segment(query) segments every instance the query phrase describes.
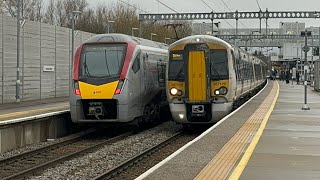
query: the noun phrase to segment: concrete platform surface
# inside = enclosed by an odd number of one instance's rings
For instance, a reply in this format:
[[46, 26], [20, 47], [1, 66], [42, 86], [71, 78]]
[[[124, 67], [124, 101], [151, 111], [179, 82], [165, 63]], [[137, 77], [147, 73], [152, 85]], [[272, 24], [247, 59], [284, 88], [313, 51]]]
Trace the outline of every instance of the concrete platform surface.
[[2, 121], [9, 120], [26, 117], [31, 116], [33, 116], [46, 113], [69, 110], [69, 103], [68, 98], [56, 98], [54, 99], [48, 99], [44, 100], [30, 101], [19, 103], [1, 104], [0, 107], [0, 122]]
[[[285, 84], [284, 82], [279, 81], [279, 94], [278, 98], [274, 90], [275, 85], [271, 91], [271, 85], [277, 82], [271, 81], [264, 91], [236, 113], [232, 115], [208, 133], [197, 140], [191, 143], [151, 169], [136, 179], [227, 179], [239, 179], [251, 180], [290, 179], [320, 179], [320, 111], [320, 94], [308, 88], [307, 92], [308, 96], [308, 106], [311, 110], [302, 110], [304, 103], [304, 86], [300, 85]], [[262, 124], [258, 121], [253, 122], [243, 121], [253, 119], [255, 113], [261, 113], [259, 109], [269, 109], [269, 113], [265, 116]], [[240, 149], [225, 148], [228, 144], [233, 143], [236, 148], [247, 142], [247, 147]], [[263, 99], [267, 99], [275, 93], [273, 104], [269, 106], [267, 101]], [[250, 138], [245, 138], [245, 133], [240, 131], [245, 128], [252, 133]], [[254, 126], [248, 126], [248, 125], [259, 123], [259, 130], [252, 130]], [[236, 157], [234, 151], [240, 151], [241, 154]], [[217, 166], [214, 160], [225, 165]], [[232, 163], [228, 163], [230, 159], [238, 159]], [[239, 138], [234, 142], [234, 137]], [[236, 136], [240, 132], [240, 137]]]
[[[234, 151], [240, 155], [241, 155], [244, 150], [238, 147], [242, 146], [244, 149], [250, 143], [253, 135], [260, 123], [255, 122], [247, 123], [247, 120], [253, 117], [258, 107], [264, 106], [265, 98], [270, 95], [275, 86], [273, 81], [270, 81], [263, 91], [244, 106], [233, 114], [229, 115], [229, 117], [225, 118], [201, 135], [195, 140], [191, 142], [184, 147], [180, 149], [168, 158], [149, 170], [144, 174], [137, 178], [138, 180], [143, 179], [152, 180], [156, 179], [165, 180], [169, 179], [180, 180], [195, 179], [204, 168], [210, 166], [214, 171], [218, 170], [219, 173], [212, 172], [216, 177], [215, 179], [224, 179], [220, 177], [227, 177], [233, 166], [237, 161], [238, 157], [234, 156]], [[239, 139], [233, 141], [233, 137], [245, 126], [246, 131], [241, 131], [247, 135], [240, 133], [239, 135]], [[217, 158], [217, 163], [211, 163], [214, 158], [219, 156], [220, 153], [225, 156], [222, 158]], [[226, 147], [229, 142], [231, 142], [228, 151], [222, 152], [220, 150]], [[234, 162], [232, 165], [229, 160]]]
[[283, 180], [288, 179], [320, 179], [320, 105], [320, 95], [308, 88], [307, 98], [308, 106], [311, 110], [302, 110], [304, 102], [304, 86], [298, 85], [285, 84], [284, 82], [279, 82], [280, 86], [280, 93], [275, 108], [270, 117], [264, 132], [240, 178], [246, 180], [253, 180], [257, 179], [262, 180], [279, 179]]

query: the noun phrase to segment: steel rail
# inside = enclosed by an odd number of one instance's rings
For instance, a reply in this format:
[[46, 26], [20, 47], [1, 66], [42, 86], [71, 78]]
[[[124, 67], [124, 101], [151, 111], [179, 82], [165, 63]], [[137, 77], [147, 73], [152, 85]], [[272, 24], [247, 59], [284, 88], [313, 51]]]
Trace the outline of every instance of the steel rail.
[[[3, 177], [2, 176], [2, 180], [15, 179], [19, 179], [27, 177], [33, 175], [38, 172], [59, 163], [76, 157], [86, 153], [91, 152], [105, 145], [115, 142], [119, 140], [127, 137], [133, 134], [134, 134], [134, 130], [129, 132], [125, 133], [112, 138], [101, 141], [88, 146], [83, 149], [75, 149], [75, 152], [74, 152], [70, 154], [65, 154], [62, 156], [60, 156], [44, 163], [39, 163], [38, 165], [27, 168], [17, 173], [15, 173], [9, 176]], [[39, 159], [43, 158], [40, 155]], [[52, 149], [46, 149], [49, 151]], [[32, 157], [35, 158], [39, 158], [37, 157]], [[51, 150], [55, 150], [57, 149], [53, 149]], [[46, 151], [42, 151], [40, 152], [44, 152]], [[24, 160], [22, 161], [27, 161], [25, 160]]]
[[183, 134], [183, 131], [179, 131], [179, 132], [175, 134], [169, 138], [154, 146], [137, 155], [126, 161], [122, 163], [116, 167], [92, 179], [92, 180], [96, 180], [109, 179], [119, 174], [124, 170], [138, 162], [162, 148], [169, 144]]

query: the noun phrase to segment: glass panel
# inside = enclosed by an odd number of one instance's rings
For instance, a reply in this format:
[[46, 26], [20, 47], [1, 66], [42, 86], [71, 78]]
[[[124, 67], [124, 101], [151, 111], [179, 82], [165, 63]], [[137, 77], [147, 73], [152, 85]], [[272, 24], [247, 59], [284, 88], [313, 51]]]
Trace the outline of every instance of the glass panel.
[[210, 50], [210, 67], [211, 79], [214, 80], [218, 80], [229, 79], [228, 68], [228, 60], [227, 51], [225, 50]]
[[185, 76], [184, 71], [184, 58], [182, 53], [173, 53], [171, 56], [169, 63], [169, 75], [168, 79], [171, 80], [175, 80], [180, 81], [184, 80]]
[[132, 70], [134, 71], [135, 74], [138, 70], [139, 72], [140, 66], [140, 52], [135, 59], [135, 60], [132, 66]]
[[105, 45], [86, 45], [81, 55], [81, 67], [80, 76], [83, 77], [87, 78], [94, 77], [92, 78], [106, 77], [110, 77], [119, 76], [121, 71], [125, 56], [126, 46], [121, 44], [117, 45], [111, 44], [113, 45], [109, 45], [103, 44]]

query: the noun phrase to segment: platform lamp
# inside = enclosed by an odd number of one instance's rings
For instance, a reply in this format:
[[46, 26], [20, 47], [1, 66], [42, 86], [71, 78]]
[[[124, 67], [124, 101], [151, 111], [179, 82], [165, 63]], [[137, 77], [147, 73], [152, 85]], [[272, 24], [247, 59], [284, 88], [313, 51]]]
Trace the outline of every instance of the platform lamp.
[[151, 33], [151, 39], [150, 37], [151, 41], [153, 40], [153, 36], [154, 36], [158, 35], [154, 33]]
[[110, 24], [115, 23], [115, 21], [109, 20], [107, 22], [108, 27], [107, 30], [108, 35], [110, 32]]
[[[16, 94], [15, 99], [16, 97], [16, 102], [19, 103], [21, 102], [20, 97], [20, 87], [21, 83], [20, 78], [20, 61], [19, 63], [20, 57], [20, 44], [21, 20], [21, 0], [17, 0], [16, 4], [17, 6], [16, 16], [17, 20], [17, 32], [16, 36], [17, 42], [17, 56], [16, 63], [17, 63], [16, 70], [17, 68], [16, 76], [17, 74], [16, 81]], [[7, 1], [5, 0], [1, 1], [4, 3], [7, 3]]]
[[20, 19], [21, 7], [21, 0], [18, 0], [17, 3], [17, 12], [16, 16], [17, 20], [17, 71], [16, 88], [16, 102], [19, 103], [20, 101], [20, 69], [19, 65], [20, 53], [20, 29], [21, 31], [20, 23], [21, 17]]
[[72, 38], [71, 42], [72, 40], [71, 59], [71, 64], [73, 64], [74, 52], [74, 45], [75, 29], [75, 17], [81, 14], [83, 12], [77, 11], [72, 11], [72, 18], [71, 16], [72, 20], [71, 18], [72, 22]]
[[132, 36], [134, 36], [134, 30], [139, 30], [139, 28], [132, 28]]
[[168, 40], [172, 39], [170, 38], [165, 37], [165, 44], [167, 44], [167, 40]]
[[307, 104], [307, 72], [308, 66], [307, 53], [310, 49], [310, 48], [307, 44], [307, 37], [312, 35], [311, 31], [307, 31], [307, 29], [304, 30], [306, 31], [301, 31], [301, 36], [305, 38], [305, 47], [304, 45], [303, 50], [305, 55], [304, 62], [304, 84], [305, 88], [304, 89], [305, 93], [304, 100], [304, 104], [302, 108], [302, 110], [310, 110], [310, 109]]

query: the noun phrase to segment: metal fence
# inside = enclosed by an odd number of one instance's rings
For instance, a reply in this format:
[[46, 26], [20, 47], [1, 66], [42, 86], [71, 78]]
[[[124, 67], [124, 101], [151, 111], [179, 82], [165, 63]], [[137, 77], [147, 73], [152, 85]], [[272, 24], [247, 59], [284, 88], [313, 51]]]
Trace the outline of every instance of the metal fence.
[[315, 61], [314, 66], [314, 88], [316, 91], [320, 91], [320, 59], [319, 59]]
[[[27, 21], [21, 29], [21, 33], [20, 70], [21, 85], [20, 94], [21, 101], [35, 100], [60, 97], [68, 97], [70, 91], [69, 86], [71, 78], [71, 29], [51, 25], [37, 22]], [[17, 77], [16, 73], [17, 69], [17, 50], [16, 19], [4, 15], [0, 15], [0, 104], [3, 103], [15, 102], [16, 89], [16, 83]], [[82, 42], [94, 35], [93, 34], [85, 32], [78, 31], [75, 36], [75, 49]]]

